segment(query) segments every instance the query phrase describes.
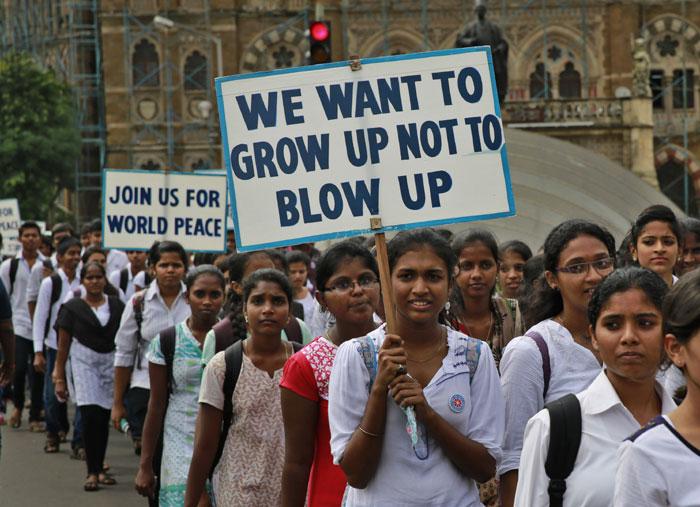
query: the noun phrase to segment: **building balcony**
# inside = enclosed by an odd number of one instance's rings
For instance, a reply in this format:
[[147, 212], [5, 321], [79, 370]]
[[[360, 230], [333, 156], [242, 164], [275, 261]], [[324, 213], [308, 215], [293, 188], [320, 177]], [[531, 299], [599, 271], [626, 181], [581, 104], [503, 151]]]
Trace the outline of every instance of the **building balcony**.
[[629, 99], [606, 98], [593, 98], [589, 99], [560, 99], [506, 102], [504, 106], [503, 122], [511, 128], [532, 128], [537, 129], [555, 127], [609, 127], [622, 125], [625, 108], [623, 103]]

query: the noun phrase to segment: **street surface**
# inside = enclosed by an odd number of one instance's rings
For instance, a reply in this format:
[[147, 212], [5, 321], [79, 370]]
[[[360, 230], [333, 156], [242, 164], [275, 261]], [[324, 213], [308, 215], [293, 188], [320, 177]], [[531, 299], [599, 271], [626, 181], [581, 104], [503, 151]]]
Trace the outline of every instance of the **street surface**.
[[148, 503], [134, 491], [133, 482], [138, 466], [138, 458], [133, 452], [131, 442], [121, 433], [111, 429], [108, 446], [106, 460], [118, 484], [111, 486], [102, 486], [98, 492], [84, 492], [83, 485], [86, 475], [85, 462], [69, 459], [70, 443], [61, 444], [61, 451], [56, 454], [47, 454], [42, 451], [46, 434], [32, 433], [27, 430], [26, 410], [21, 428], [13, 429], [8, 426], [2, 426], [2, 449], [0, 457], [0, 507], [69, 507], [94, 506], [105, 507], [144, 506]]

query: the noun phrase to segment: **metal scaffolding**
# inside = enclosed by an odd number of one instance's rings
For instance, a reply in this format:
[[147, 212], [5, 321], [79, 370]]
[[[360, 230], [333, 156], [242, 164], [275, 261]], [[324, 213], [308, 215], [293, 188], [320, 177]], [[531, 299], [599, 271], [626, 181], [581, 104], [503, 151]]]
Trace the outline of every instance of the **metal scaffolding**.
[[5, 0], [0, 2], [0, 55], [13, 50], [30, 53], [40, 64], [52, 69], [73, 88], [76, 103], [77, 119], [82, 141], [81, 156], [76, 165], [74, 176], [73, 207], [78, 224], [89, 218], [88, 214], [99, 208], [101, 170], [105, 164], [106, 144], [104, 94], [102, 76], [99, 11], [100, 7], [99, 0]]

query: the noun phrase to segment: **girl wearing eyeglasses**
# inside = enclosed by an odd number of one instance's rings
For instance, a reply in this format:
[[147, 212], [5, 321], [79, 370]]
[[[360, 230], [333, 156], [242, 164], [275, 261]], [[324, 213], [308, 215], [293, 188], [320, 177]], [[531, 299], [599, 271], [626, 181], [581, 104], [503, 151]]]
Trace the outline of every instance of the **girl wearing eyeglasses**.
[[570, 220], [559, 225], [550, 232], [544, 244], [544, 274], [536, 282], [527, 322], [538, 322], [523, 335], [511, 341], [505, 351], [500, 364], [501, 382], [506, 403], [506, 425], [502, 460], [499, 465], [501, 501], [504, 506], [513, 506], [526, 422], [548, 403], [570, 393], [578, 393], [589, 386], [601, 370], [601, 364], [591, 344], [587, 308], [594, 289], [614, 269], [613, 256], [615, 252], [614, 238], [608, 231], [593, 223], [581, 220]]
[[320, 306], [335, 318], [335, 324], [322, 336], [318, 337], [300, 351], [292, 356], [285, 366], [281, 383], [281, 400], [285, 431], [285, 461], [282, 482], [283, 507], [304, 506], [306, 498], [310, 507], [340, 505], [346, 485], [346, 479], [340, 467], [333, 464], [330, 448], [330, 431], [328, 419], [328, 387], [331, 369], [339, 346], [350, 339], [368, 334], [377, 327], [372, 315], [379, 302], [379, 275], [376, 261], [369, 251], [353, 241], [345, 241], [331, 247], [320, 260], [316, 272], [317, 289], [316, 298]]

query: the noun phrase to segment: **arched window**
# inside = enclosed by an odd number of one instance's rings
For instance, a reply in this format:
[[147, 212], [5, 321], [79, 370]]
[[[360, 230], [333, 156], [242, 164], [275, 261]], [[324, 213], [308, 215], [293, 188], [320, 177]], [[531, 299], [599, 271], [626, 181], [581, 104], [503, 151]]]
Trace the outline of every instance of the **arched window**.
[[[551, 74], [547, 71], [546, 73], [544, 63], [536, 63], [535, 71], [530, 76], [529, 88], [530, 92], [530, 98], [534, 100], [541, 99], [552, 99], [551, 84]], [[545, 81], [547, 85], [546, 88], [546, 97], [545, 94]]]
[[184, 90], [206, 90], [208, 86], [208, 63], [207, 58], [198, 51], [194, 51], [186, 59], [184, 67]]
[[155, 45], [148, 40], [144, 38], [135, 46], [132, 58], [132, 75], [134, 87], [154, 87], [159, 86], [160, 82], [159, 77], [159, 60]]
[[559, 75], [559, 81], [558, 85], [559, 91], [559, 97], [563, 99], [572, 99], [581, 98], [581, 75], [574, 67], [573, 63], [569, 61], [565, 64], [565, 68]]

